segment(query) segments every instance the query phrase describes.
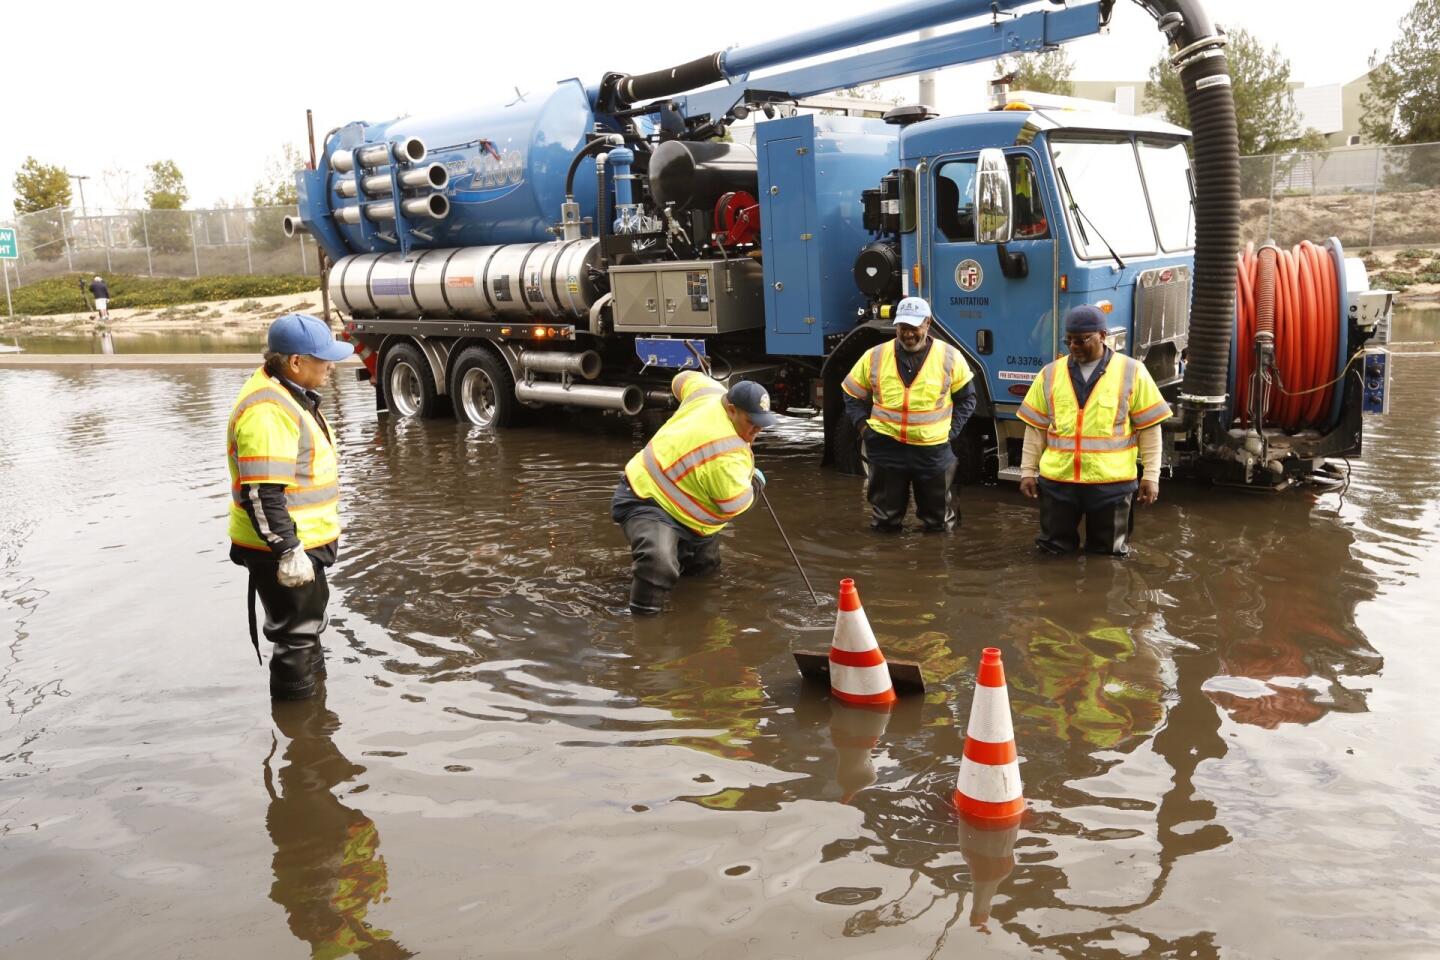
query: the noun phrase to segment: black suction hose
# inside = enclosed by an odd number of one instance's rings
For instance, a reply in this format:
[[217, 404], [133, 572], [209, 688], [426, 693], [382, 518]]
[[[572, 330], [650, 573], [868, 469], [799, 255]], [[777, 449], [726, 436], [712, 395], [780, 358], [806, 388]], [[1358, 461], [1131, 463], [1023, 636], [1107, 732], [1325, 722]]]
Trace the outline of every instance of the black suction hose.
[[565, 184], [565, 194], [567, 198], [573, 198], [573, 182], [575, 175], [582, 160], [601, 150], [612, 146], [609, 138], [601, 136], [593, 140], [577, 151], [568, 169]]
[[1195, 424], [1203, 411], [1222, 408], [1226, 400], [1230, 347], [1234, 329], [1236, 264], [1239, 247], [1240, 188], [1239, 147], [1232, 88], [1222, 38], [1196, 0], [1136, 0], [1153, 15], [1177, 51], [1173, 60], [1178, 68], [1191, 118], [1195, 201], [1196, 243], [1188, 349], [1189, 357], [1181, 388], [1181, 403], [1188, 423]]

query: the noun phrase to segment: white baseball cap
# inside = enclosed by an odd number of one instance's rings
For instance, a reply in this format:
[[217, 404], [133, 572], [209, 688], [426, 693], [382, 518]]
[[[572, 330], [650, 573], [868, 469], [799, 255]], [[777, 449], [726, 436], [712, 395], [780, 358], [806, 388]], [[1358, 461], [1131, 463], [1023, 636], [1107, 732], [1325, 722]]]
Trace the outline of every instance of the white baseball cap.
[[925, 299], [918, 297], [906, 297], [899, 302], [895, 312], [894, 325], [905, 324], [918, 327], [931, 317], [931, 311], [929, 303]]

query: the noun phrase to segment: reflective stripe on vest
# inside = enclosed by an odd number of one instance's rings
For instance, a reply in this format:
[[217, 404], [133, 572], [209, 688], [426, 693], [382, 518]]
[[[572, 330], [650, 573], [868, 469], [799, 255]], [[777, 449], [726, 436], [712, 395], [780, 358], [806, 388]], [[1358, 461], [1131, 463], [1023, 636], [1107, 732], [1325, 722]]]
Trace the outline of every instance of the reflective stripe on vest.
[[[296, 535], [307, 550], [333, 542], [340, 535], [338, 463], [334, 446], [314, 415], [300, 405], [283, 385], [266, 375], [262, 367], [247, 381], [231, 412], [227, 430], [227, 450], [231, 480], [230, 533], [233, 543], [266, 552], [271, 548], [255, 529], [243, 506], [242, 485], [267, 483], [284, 485], [287, 508], [296, 527]], [[265, 403], [274, 406], [296, 429], [295, 455], [292, 459], [270, 449], [260, 456], [241, 456], [238, 447], [237, 428], [243, 415]]]

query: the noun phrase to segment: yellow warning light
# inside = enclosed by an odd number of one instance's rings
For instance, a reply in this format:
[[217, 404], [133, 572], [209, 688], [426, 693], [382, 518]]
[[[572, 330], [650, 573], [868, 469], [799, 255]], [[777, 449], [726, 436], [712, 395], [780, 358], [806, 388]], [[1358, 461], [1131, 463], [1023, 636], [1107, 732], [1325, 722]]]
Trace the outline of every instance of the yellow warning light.
[[1063, 292], [1068, 290], [1068, 275], [1062, 273], [1059, 277], [1059, 290]]
[[920, 263], [912, 264], [912, 281], [917, 288], [918, 289], [920, 287], [922, 278], [922, 269]]
[[1029, 111], [1033, 109], [1027, 102], [1017, 100], [1006, 103], [1003, 109], [1007, 111]]
[[532, 332], [535, 337], [540, 338], [544, 338], [546, 335], [546, 328], [542, 327], [535, 327]]
[[508, 326], [500, 328], [500, 332], [502, 336], [508, 336], [512, 333], [512, 328]]
[[1104, 313], [1109, 314], [1113, 312], [1113, 304], [1107, 300], [1101, 300], [1096, 302], [1095, 306]]

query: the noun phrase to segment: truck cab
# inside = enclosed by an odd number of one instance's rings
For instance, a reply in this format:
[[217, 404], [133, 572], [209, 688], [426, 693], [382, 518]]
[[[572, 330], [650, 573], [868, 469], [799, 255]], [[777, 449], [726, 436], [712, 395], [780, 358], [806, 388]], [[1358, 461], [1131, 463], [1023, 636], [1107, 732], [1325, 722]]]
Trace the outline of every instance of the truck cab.
[[[1097, 303], [1110, 317], [1110, 340], [1115, 349], [1142, 361], [1172, 401], [1178, 392], [1187, 337], [1194, 244], [1193, 192], [1186, 146], [1188, 131], [1159, 121], [1116, 114], [1031, 108], [1015, 103], [1000, 111], [926, 120], [900, 129], [898, 231], [903, 293], [928, 299], [942, 336], [962, 349], [976, 374], [979, 397], [972, 456], [992, 444], [1002, 477], [1016, 471], [1024, 426], [1014, 415], [1030, 384], [1046, 363], [1062, 354], [1060, 321], [1072, 305]], [[835, 367], [854, 362], [860, 341], [870, 345], [890, 335], [882, 304], [873, 303], [873, 321], [855, 332]]]

